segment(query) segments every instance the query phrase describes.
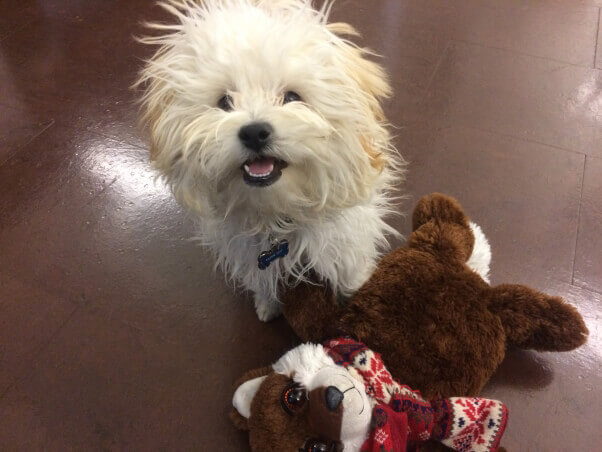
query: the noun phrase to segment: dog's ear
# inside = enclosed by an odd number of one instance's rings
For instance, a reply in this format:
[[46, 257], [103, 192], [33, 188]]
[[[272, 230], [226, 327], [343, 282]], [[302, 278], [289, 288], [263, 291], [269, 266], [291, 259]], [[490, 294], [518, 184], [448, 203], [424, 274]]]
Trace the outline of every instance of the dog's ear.
[[250, 371], [243, 375], [235, 384], [235, 390], [232, 401], [234, 409], [230, 412], [230, 418], [236, 427], [242, 430], [248, 430], [248, 419], [251, 414], [251, 405], [258, 390], [263, 382], [273, 370], [271, 366]]
[[162, 142], [164, 135], [160, 129], [160, 122], [162, 119], [162, 114], [164, 107], [170, 103], [172, 99], [172, 95], [167, 88], [165, 81], [158, 78], [154, 78], [145, 74], [145, 80], [137, 83], [136, 88], [145, 87], [145, 93], [143, 96], [142, 114], [139, 121], [141, 128], [146, 128], [150, 136], [150, 156], [152, 161], [156, 161], [162, 149], [166, 144]]
[[[356, 45], [345, 38], [360, 35], [351, 25], [344, 23], [331, 23], [326, 26], [330, 31], [341, 38], [337, 43], [340, 48], [340, 55], [347, 74], [356, 82], [364, 98], [365, 112], [367, 116], [371, 115], [374, 124], [383, 124], [386, 120], [381, 101], [391, 96], [392, 90], [386, 72], [383, 67], [368, 58], [368, 56], [375, 56], [372, 52]], [[383, 151], [377, 143], [388, 142], [388, 137], [373, 136], [375, 129], [379, 131], [376, 135], [386, 133], [382, 127], [378, 126], [369, 133], [360, 137], [361, 144], [370, 159], [371, 166], [381, 172], [385, 165], [385, 157]]]
[[368, 49], [361, 48], [345, 38], [351, 36], [361, 36], [352, 26], [346, 23], [331, 23], [326, 26], [331, 32], [341, 38], [340, 43], [345, 65], [349, 75], [357, 82], [361, 90], [373, 98], [370, 103], [370, 107], [379, 120], [385, 118], [379, 101], [391, 96], [392, 90], [386, 72], [381, 65], [367, 58], [369, 56], [378, 56]]
[[150, 155], [151, 161], [156, 161], [160, 150], [160, 144], [156, 138], [156, 134], [153, 129], [154, 129], [155, 125], [159, 120], [160, 112], [158, 108], [154, 108], [148, 110], [144, 116], [144, 121], [149, 125], [150, 133]]

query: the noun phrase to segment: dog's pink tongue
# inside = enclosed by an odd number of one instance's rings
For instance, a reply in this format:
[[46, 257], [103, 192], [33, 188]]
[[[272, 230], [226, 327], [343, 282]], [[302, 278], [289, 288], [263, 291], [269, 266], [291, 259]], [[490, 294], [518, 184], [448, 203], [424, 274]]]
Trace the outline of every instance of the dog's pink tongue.
[[262, 174], [271, 173], [274, 168], [274, 159], [264, 158], [263, 159], [259, 159], [252, 162], [248, 163], [249, 171], [253, 174]]

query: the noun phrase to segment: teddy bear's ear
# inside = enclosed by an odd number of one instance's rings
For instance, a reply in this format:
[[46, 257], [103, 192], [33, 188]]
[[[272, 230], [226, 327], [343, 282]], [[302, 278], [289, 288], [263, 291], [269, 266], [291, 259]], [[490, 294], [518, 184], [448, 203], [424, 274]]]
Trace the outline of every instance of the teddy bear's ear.
[[244, 430], [248, 430], [248, 419], [251, 413], [251, 404], [256, 394], [267, 375], [273, 372], [272, 367], [263, 367], [265, 368], [256, 369], [248, 372], [235, 383], [236, 389], [232, 399], [232, 403], [234, 408], [230, 414], [230, 418], [237, 428]]
[[261, 376], [247, 381], [238, 387], [233, 398], [233, 406], [242, 416], [248, 419], [251, 413], [251, 404], [260, 386], [267, 377], [268, 376]]

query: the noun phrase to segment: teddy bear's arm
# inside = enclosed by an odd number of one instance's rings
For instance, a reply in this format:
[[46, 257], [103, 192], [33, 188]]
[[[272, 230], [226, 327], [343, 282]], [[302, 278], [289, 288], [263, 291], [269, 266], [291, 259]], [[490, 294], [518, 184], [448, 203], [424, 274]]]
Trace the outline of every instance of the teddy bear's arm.
[[504, 284], [491, 289], [489, 305], [490, 310], [500, 317], [509, 343], [521, 348], [543, 351], [566, 351], [574, 349], [585, 343], [588, 335], [588, 330], [581, 316], [575, 307], [565, 302], [562, 298], [550, 296], [521, 285]]

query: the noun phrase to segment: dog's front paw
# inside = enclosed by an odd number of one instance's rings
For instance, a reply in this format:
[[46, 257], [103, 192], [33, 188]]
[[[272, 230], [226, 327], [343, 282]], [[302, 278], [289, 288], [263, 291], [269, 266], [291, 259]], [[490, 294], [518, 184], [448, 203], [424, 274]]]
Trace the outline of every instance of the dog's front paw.
[[275, 300], [271, 300], [263, 297], [257, 294], [254, 294], [254, 304], [257, 315], [259, 319], [264, 322], [267, 322], [274, 319], [280, 315], [281, 315], [281, 307], [279, 302]]

